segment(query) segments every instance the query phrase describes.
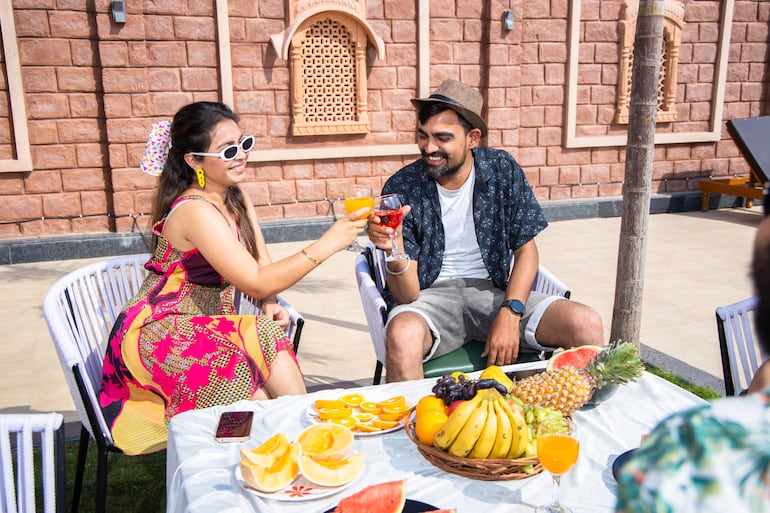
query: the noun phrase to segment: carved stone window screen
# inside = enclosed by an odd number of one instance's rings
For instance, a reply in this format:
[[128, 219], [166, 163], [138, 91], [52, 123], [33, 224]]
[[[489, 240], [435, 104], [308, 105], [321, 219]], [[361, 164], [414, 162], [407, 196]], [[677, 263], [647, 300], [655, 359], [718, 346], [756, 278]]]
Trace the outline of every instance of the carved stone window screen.
[[313, 135], [367, 133], [369, 129], [369, 122], [366, 91], [366, 48], [368, 41], [366, 33], [361, 26], [349, 17], [335, 13], [325, 12], [307, 19], [299, 28], [292, 39], [290, 54], [292, 93], [293, 135]]
[[[665, 3], [663, 37], [658, 95], [658, 107], [656, 117], [656, 122], [669, 122], [676, 121], [677, 117], [675, 101], [677, 84], [677, 70], [684, 23], [684, 8], [680, 2], [671, 1]], [[620, 54], [619, 73], [619, 88], [615, 123], [622, 124], [627, 124], [629, 119], [629, 112], [634, 51], [634, 42], [638, 9], [638, 2], [630, 2], [624, 1], [619, 24], [621, 33], [622, 47]]]

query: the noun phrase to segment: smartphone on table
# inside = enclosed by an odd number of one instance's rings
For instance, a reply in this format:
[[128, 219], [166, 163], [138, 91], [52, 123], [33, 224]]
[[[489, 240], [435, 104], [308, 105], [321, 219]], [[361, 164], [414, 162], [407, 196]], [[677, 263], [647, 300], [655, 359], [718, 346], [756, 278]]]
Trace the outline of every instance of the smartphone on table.
[[253, 411], [228, 411], [221, 414], [214, 439], [219, 442], [230, 442], [245, 441], [250, 438], [251, 429], [254, 413]]

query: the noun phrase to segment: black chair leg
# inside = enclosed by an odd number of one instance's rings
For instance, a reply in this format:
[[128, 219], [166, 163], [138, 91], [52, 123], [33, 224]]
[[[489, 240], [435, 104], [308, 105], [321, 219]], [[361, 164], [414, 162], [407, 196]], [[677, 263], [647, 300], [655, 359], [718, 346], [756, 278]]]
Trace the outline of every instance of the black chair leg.
[[106, 503], [107, 475], [107, 460], [108, 452], [106, 448], [99, 447], [98, 453], [97, 470], [96, 497], [96, 513], [105, 513]]
[[55, 432], [55, 465], [56, 469], [55, 488], [55, 511], [58, 513], [66, 513], [66, 469], [65, 446], [64, 426], [63, 425]]
[[88, 430], [83, 426], [81, 426], [81, 432], [79, 442], [78, 455], [77, 459], [72, 504], [72, 513], [77, 513], [79, 509], [79, 505], [82, 488], [84, 474], [85, 464], [90, 437]]
[[377, 361], [373, 380], [372, 385], [380, 385], [383, 369], [383, 365], [381, 362]]

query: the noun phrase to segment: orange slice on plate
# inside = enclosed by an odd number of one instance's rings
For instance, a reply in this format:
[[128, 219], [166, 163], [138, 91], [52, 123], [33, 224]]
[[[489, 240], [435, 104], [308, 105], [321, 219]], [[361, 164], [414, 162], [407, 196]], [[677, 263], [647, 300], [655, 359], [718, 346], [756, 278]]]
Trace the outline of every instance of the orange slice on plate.
[[404, 396], [395, 396], [384, 400], [377, 403], [379, 407], [384, 409], [387, 408], [392, 408], [400, 406], [406, 407], [408, 409], [409, 407]]
[[366, 413], [370, 413], [376, 415], [380, 413], [381, 407], [377, 403], [370, 401], [362, 401], [358, 406], [359, 410]]
[[349, 408], [345, 407], [343, 408], [322, 408], [318, 410], [318, 415], [319, 419], [324, 420], [335, 419], [339, 418], [350, 417], [353, 411]]
[[357, 406], [366, 399], [364, 397], [361, 393], [352, 393], [341, 396], [340, 400], [347, 406], [351, 408], [359, 407]]
[[375, 417], [375, 415], [371, 413], [365, 412], [363, 413], [352, 414], [352, 418], [358, 423], [362, 423], [371, 422]]
[[407, 404], [391, 407], [384, 407], [379, 414], [380, 419], [387, 421], [397, 421], [401, 419], [407, 415], [410, 409], [410, 408]]
[[392, 429], [399, 425], [399, 421], [397, 420], [387, 421], [389, 420], [376, 419], [371, 420], [371, 424], [381, 429], [381, 430], [385, 430]]
[[357, 422], [353, 417], [342, 417], [338, 418], [331, 418], [325, 421], [334, 424], [342, 425], [351, 429], [355, 429]]
[[364, 422], [362, 423], [360, 422], [356, 424], [356, 430], [360, 432], [377, 432], [383, 429], [379, 427], [372, 422]]
[[337, 409], [346, 407], [346, 404], [342, 400], [334, 399], [317, 399], [314, 404], [317, 410], [328, 408]]

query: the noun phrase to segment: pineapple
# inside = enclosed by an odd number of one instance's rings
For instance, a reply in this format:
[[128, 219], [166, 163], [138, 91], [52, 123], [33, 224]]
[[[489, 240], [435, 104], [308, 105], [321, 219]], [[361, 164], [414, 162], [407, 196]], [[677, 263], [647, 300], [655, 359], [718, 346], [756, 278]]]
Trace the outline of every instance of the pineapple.
[[512, 387], [511, 394], [521, 398], [524, 403], [532, 405], [536, 404], [561, 411], [565, 415], [569, 415], [589, 401], [595, 390], [610, 384], [623, 384], [640, 377], [644, 369], [637, 347], [631, 343], [620, 343], [605, 347], [583, 370], [569, 365], [540, 373], [518, 381]]

